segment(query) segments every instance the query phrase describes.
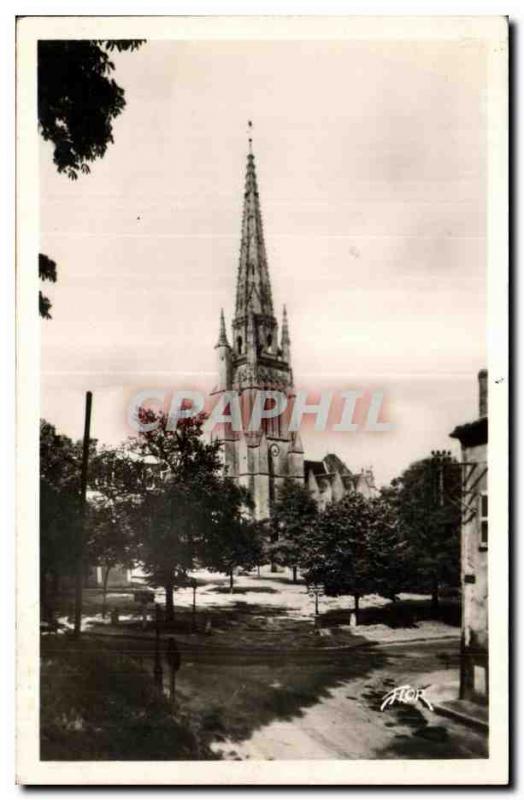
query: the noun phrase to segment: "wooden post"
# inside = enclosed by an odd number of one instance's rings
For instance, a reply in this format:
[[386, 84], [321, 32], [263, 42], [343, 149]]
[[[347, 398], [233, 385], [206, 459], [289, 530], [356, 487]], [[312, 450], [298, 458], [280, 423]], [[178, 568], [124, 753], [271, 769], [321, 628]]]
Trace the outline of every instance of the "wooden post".
[[80, 495], [80, 518], [78, 530], [78, 552], [76, 570], [75, 603], [74, 634], [76, 637], [80, 636], [81, 630], [83, 591], [83, 586], [85, 578], [84, 550], [85, 538], [85, 522], [87, 482], [89, 455], [91, 413], [92, 405], [92, 392], [87, 390], [86, 394], [85, 417], [81, 474]]

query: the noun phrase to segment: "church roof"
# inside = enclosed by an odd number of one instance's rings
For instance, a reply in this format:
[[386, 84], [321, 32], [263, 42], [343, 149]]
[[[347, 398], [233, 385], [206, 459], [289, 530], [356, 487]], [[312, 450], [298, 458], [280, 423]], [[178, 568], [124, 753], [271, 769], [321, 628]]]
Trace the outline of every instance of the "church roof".
[[328, 471], [341, 473], [339, 474], [343, 475], [351, 475], [352, 473], [344, 462], [335, 453], [330, 453], [325, 456], [323, 460], [327, 467]]
[[236, 317], [243, 317], [253, 313], [273, 317], [273, 308], [271, 290], [263, 231], [262, 219], [255, 166], [255, 159], [251, 149], [250, 140], [250, 151], [247, 158], [241, 240], [240, 255], [237, 279], [236, 308]]
[[325, 476], [328, 474], [325, 463], [322, 461], [304, 460], [304, 470], [306, 475], [312, 472], [316, 476]]
[[352, 474], [348, 473], [342, 473], [341, 477], [343, 484], [346, 489], [354, 489], [356, 483], [355, 478]]

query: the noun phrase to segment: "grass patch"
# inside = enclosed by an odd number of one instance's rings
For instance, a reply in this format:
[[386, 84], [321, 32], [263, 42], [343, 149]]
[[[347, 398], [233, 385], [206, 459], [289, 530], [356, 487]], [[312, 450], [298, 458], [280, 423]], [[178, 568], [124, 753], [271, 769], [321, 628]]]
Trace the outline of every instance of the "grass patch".
[[[435, 620], [456, 627], [460, 627], [460, 600], [454, 597], [447, 597], [440, 600], [438, 615], [433, 613], [430, 598], [424, 599], [409, 599], [390, 602], [382, 606], [372, 606], [361, 608], [359, 612], [359, 626], [382, 624], [392, 628], [409, 628], [416, 627], [419, 622]], [[320, 624], [328, 626], [347, 625], [349, 619], [350, 607], [348, 603], [348, 609], [335, 609], [324, 612], [320, 616]]]
[[54, 637], [53, 652], [42, 656], [41, 674], [41, 760], [175, 760], [216, 758], [209, 749], [200, 717], [179, 706], [174, 710], [164, 695], [156, 690], [151, 679], [131, 657], [116, 652], [104, 650], [91, 642], [70, 640], [66, 637]]

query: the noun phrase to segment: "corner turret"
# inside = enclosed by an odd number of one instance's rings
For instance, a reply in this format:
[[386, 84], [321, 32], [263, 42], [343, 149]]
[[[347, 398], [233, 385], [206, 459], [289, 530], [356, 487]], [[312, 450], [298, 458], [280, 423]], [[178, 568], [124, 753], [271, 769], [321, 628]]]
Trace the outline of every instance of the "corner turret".
[[219, 335], [215, 350], [217, 351], [218, 373], [218, 380], [217, 391], [224, 391], [231, 388], [231, 349], [227, 337], [224, 314], [223, 309], [221, 309]]

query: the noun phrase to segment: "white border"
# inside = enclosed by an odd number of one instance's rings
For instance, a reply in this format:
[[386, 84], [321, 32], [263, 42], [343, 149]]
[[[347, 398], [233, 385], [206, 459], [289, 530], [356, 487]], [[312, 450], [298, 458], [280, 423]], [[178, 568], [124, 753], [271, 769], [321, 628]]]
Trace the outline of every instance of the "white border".
[[[507, 398], [507, 178], [506, 23], [502, 18], [461, 17], [432, 19], [421, 17], [332, 17], [317, 17], [155, 18], [29, 18], [19, 22], [18, 69], [21, 79], [18, 85], [18, 260], [18, 385], [17, 476], [19, 489], [17, 507], [18, 541], [17, 584], [18, 599], [18, 742], [17, 781], [28, 784], [256, 784], [450, 784], [476, 784], [505, 783], [507, 776]], [[38, 249], [38, 213], [36, 110], [36, 38], [54, 37], [219, 39], [390, 38], [436, 38], [484, 37], [490, 43], [489, 138], [489, 243], [490, 497], [491, 530], [497, 532], [497, 547], [490, 546], [490, 606], [491, 754], [487, 760], [204, 762], [40, 762], [38, 758], [38, 621], [37, 506], [39, 342], [35, 302], [38, 284], [35, 266]], [[494, 377], [504, 379], [495, 385]]]

